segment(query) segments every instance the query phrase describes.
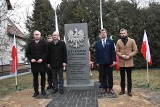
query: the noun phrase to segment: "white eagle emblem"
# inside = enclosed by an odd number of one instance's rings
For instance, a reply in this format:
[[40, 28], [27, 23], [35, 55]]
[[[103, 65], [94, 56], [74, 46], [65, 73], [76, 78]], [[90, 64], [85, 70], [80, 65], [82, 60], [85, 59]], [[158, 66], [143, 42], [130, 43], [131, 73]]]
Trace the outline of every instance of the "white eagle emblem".
[[79, 48], [80, 46], [84, 46], [83, 45], [82, 41], [83, 42], [85, 38], [85, 35], [83, 31], [81, 30], [78, 31], [76, 27], [74, 31], [70, 30], [69, 31], [67, 35], [68, 36], [67, 41], [70, 42], [70, 46], [75, 48]]

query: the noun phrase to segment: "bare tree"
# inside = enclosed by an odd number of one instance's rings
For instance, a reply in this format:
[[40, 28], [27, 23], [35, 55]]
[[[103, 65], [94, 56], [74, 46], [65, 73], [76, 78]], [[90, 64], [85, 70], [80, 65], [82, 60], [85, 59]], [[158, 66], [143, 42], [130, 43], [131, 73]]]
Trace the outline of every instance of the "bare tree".
[[[11, 52], [11, 48], [13, 41], [12, 39], [7, 36], [7, 30], [8, 18], [15, 16], [20, 19], [23, 17], [19, 17], [18, 13], [17, 15], [17, 10], [20, 10], [22, 7], [22, 2], [19, 2], [19, 0], [15, 1], [17, 2], [12, 5], [12, 9], [10, 10], [9, 11], [7, 5], [6, 0], [3, 0], [0, 4], [0, 60], [2, 67], [2, 72], [4, 71], [4, 67], [5, 63], [4, 61], [7, 57], [5, 56], [10, 56]], [[21, 45], [18, 41], [17, 44]], [[15, 20], [14, 23], [16, 23]]]

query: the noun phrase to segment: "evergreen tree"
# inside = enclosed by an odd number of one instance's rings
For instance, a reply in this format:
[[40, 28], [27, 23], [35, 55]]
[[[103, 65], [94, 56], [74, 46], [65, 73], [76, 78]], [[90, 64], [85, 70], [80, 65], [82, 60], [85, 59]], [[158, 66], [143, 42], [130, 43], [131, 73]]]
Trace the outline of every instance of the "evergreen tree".
[[160, 67], [160, 63], [159, 65], [160, 59], [160, 17], [159, 19], [160, 13], [160, 4], [155, 2], [152, 2], [150, 3], [148, 8], [145, 8], [141, 10], [142, 14], [141, 20], [142, 18], [143, 22], [142, 28], [147, 31], [148, 41], [149, 41], [150, 49], [152, 57], [153, 63], [153, 67]]
[[44, 37], [45, 37], [50, 34], [52, 34], [55, 28], [54, 13], [54, 11], [49, 1], [50, 0], [35, 0], [34, 4], [34, 8], [33, 12], [32, 17], [27, 16], [29, 17], [28, 18], [26, 22], [26, 26], [30, 34], [29, 41], [31, 37], [32, 39], [33, 31], [35, 30], [39, 30], [41, 32], [41, 36]]
[[99, 17], [99, 0], [72, 0], [70, 1], [62, 0], [62, 3], [60, 5], [57, 14], [58, 12], [58, 16], [60, 32], [61, 35], [64, 35], [64, 24], [75, 23], [87, 23], [88, 25], [88, 31], [90, 42], [93, 43], [97, 39], [100, 28]]
[[[138, 7], [138, 3], [134, 0], [127, 1], [125, 0], [120, 1], [112, 0], [102, 0], [103, 4], [102, 3], [103, 9], [103, 21], [104, 29], [105, 27], [108, 31], [108, 35], [113, 35], [114, 40], [115, 44], [116, 42], [120, 37], [119, 35], [119, 31], [122, 27], [127, 29], [129, 33], [129, 37], [133, 38], [136, 41], [138, 48], [139, 51], [137, 55], [134, 59], [136, 68], [142, 68], [146, 67], [146, 62], [142, 55], [140, 51], [141, 49], [141, 45], [143, 40], [143, 36], [144, 30], [147, 30], [148, 40], [149, 38], [149, 43], [153, 61], [153, 63], [152, 67], [160, 67], [158, 63], [159, 61], [160, 63], [160, 41], [159, 43], [160, 38], [159, 33], [160, 35], [160, 4], [155, 2], [151, 2], [149, 6], [150, 7], [142, 8]], [[88, 23], [88, 27], [89, 37], [91, 44], [94, 44], [99, 38], [98, 39], [98, 35], [100, 28], [100, 21], [99, 4], [99, 0], [62, 0], [62, 2], [59, 7], [58, 11], [58, 15], [60, 32], [63, 36], [64, 34], [64, 24], [75, 23]]]

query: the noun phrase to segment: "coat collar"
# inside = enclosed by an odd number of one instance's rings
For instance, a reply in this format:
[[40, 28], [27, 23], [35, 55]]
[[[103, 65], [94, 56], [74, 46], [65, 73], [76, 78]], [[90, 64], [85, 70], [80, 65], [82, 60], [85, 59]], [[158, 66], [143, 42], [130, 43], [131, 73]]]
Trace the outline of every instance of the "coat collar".
[[[43, 40], [40, 39], [37, 44], [41, 42]], [[37, 41], [33, 40], [33, 43], [36, 44], [36, 42]]]
[[[109, 38], [105, 38], [106, 43], [105, 47], [106, 46], [110, 39]], [[104, 48], [102, 44], [102, 39], [100, 39], [99, 42], [100, 46]]]
[[[55, 45], [53, 40], [52, 42], [49, 43]], [[56, 45], [60, 43], [60, 41], [59, 39]]]
[[106, 42], [107, 38], [103, 39], [101, 39], [101, 43], [104, 39]]
[[123, 45], [125, 47], [126, 47], [130, 44], [131, 40], [132, 39], [128, 37], [128, 41], [125, 46], [124, 45], [124, 44], [120, 38], [120, 44]]

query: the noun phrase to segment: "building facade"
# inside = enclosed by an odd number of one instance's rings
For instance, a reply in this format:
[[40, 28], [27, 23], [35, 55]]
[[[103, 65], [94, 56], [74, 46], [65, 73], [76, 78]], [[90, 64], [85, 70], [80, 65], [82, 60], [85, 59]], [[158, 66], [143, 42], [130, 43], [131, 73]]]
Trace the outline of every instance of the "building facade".
[[25, 61], [25, 52], [23, 48], [23, 47], [25, 44], [24, 38], [24, 34], [20, 31], [14, 23], [14, 21], [11, 21], [8, 17], [8, 13], [12, 8], [10, 1], [11, 0], [1, 0], [0, 3], [0, 66], [2, 65], [6, 65], [10, 64], [11, 58], [11, 52], [12, 48], [13, 40], [14, 35], [16, 35], [17, 44], [17, 48], [18, 56], [19, 63], [24, 63]]

